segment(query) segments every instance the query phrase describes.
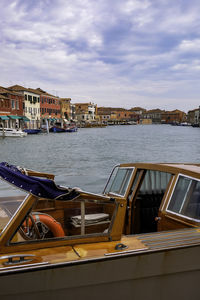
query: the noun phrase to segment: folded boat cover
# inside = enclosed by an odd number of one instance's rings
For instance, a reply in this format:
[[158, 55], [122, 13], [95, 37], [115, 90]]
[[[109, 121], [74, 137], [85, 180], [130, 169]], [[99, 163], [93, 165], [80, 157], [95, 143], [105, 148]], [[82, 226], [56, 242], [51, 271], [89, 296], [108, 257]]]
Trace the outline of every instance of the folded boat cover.
[[[99, 214], [85, 214], [85, 220], [84, 218], [85, 225], [92, 225], [104, 223], [109, 223], [109, 214], [101, 213], [97, 213]], [[76, 227], [80, 225], [81, 225], [82, 219], [81, 215], [79, 215], [71, 217], [72, 224]]]
[[54, 180], [48, 179], [40, 178], [23, 174], [23, 169], [20, 168], [9, 164], [5, 162], [1, 162], [3, 163], [0, 163], [0, 178], [1, 178], [21, 189], [35, 196], [42, 198], [62, 200], [71, 200], [79, 196], [79, 192], [75, 189], [73, 189], [65, 187], [61, 187], [55, 184]]

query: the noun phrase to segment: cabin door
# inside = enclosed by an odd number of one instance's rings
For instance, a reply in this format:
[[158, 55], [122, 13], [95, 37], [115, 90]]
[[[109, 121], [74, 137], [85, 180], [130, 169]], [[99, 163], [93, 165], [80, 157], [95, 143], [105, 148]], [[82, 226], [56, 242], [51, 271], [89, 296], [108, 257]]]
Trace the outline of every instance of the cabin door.
[[171, 178], [171, 174], [164, 172], [153, 170], [142, 170], [138, 172], [140, 172], [141, 180], [135, 193], [133, 197], [131, 208], [131, 216], [130, 233], [134, 234], [143, 233], [153, 232], [157, 231], [157, 224], [156, 217], [158, 217], [158, 212], [167, 187], [170, 179]]

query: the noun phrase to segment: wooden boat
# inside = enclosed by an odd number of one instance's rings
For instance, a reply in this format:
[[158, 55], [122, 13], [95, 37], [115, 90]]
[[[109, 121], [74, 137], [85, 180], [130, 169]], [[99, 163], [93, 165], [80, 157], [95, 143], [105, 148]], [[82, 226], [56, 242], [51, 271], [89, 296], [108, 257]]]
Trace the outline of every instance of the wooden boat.
[[18, 187], [18, 194], [5, 195], [0, 198], [0, 295], [2, 299], [119, 299], [123, 298], [128, 299], [199, 299], [198, 285], [200, 276], [200, 263], [199, 259], [200, 247], [200, 164], [159, 164], [144, 163], [122, 164], [114, 168], [102, 194], [87, 193], [76, 188], [66, 188], [55, 185], [53, 174], [40, 173], [0, 163], [0, 177], [12, 185]]
[[27, 136], [27, 133], [22, 131], [21, 129], [8, 128], [4, 128], [0, 127], [0, 137], [23, 137]]

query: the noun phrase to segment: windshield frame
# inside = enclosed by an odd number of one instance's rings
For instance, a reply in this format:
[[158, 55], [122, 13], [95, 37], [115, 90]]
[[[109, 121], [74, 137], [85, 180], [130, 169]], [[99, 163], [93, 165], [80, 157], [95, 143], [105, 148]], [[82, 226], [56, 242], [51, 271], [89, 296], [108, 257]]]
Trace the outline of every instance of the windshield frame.
[[[119, 166], [121, 165], [116, 165], [113, 169], [108, 179], [104, 189], [103, 192], [103, 194], [107, 195], [111, 195], [119, 197], [124, 198], [126, 194], [128, 186], [129, 186], [133, 176], [134, 172], [136, 168], [133, 166], [129, 167]], [[126, 187], [125, 190], [123, 194], [116, 193], [111, 191], [110, 190], [116, 178], [116, 176], [119, 170], [130, 170], [131, 168], [132, 172], [131, 172], [127, 182], [126, 181], [127, 171], [123, 178], [121, 183], [122, 187], [121, 186], [120, 190], [123, 190], [126, 183]], [[110, 187], [109, 191], [106, 191], [106, 190], [109, 185], [110, 183]], [[115, 176], [114, 174], [115, 170], [116, 170]], [[118, 167], [118, 170], [115, 169], [117, 169]], [[123, 182], [124, 180], [124, 184]], [[113, 176], [114, 175], [114, 178]]]
[[187, 198], [188, 192], [190, 188], [191, 182], [192, 184], [192, 180], [200, 182], [200, 179], [180, 173], [179, 173], [177, 177], [172, 191], [166, 208], [166, 212], [173, 215], [177, 216], [177, 217], [186, 219], [192, 221], [200, 223], [200, 217], [199, 219], [188, 216], [180, 212], [176, 212], [170, 209], [169, 208], [170, 205], [175, 191], [180, 178], [182, 177], [183, 178], [190, 179], [191, 181], [189, 184], [189, 187], [187, 189], [187, 193], [186, 193], [182, 202], [181, 206], [181, 210], [184, 204], [185, 198]]

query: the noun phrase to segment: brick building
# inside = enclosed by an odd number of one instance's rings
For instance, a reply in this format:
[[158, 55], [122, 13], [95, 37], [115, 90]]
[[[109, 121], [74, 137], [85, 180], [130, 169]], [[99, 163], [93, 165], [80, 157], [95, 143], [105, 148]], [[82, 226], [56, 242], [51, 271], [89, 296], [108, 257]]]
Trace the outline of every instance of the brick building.
[[39, 93], [40, 97], [40, 113], [41, 125], [46, 123], [47, 119], [50, 123], [53, 122], [60, 122], [61, 120], [61, 113], [60, 98], [50, 94], [43, 90], [39, 88], [38, 88], [34, 90], [35, 92]]
[[4, 122], [4, 126], [13, 128], [18, 127], [18, 128], [22, 127], [23, 123], [25, 120], [23, 112], [23, 106], [24, 96], [20, 93], [4, 87], [0, 87], [0, 119]]

